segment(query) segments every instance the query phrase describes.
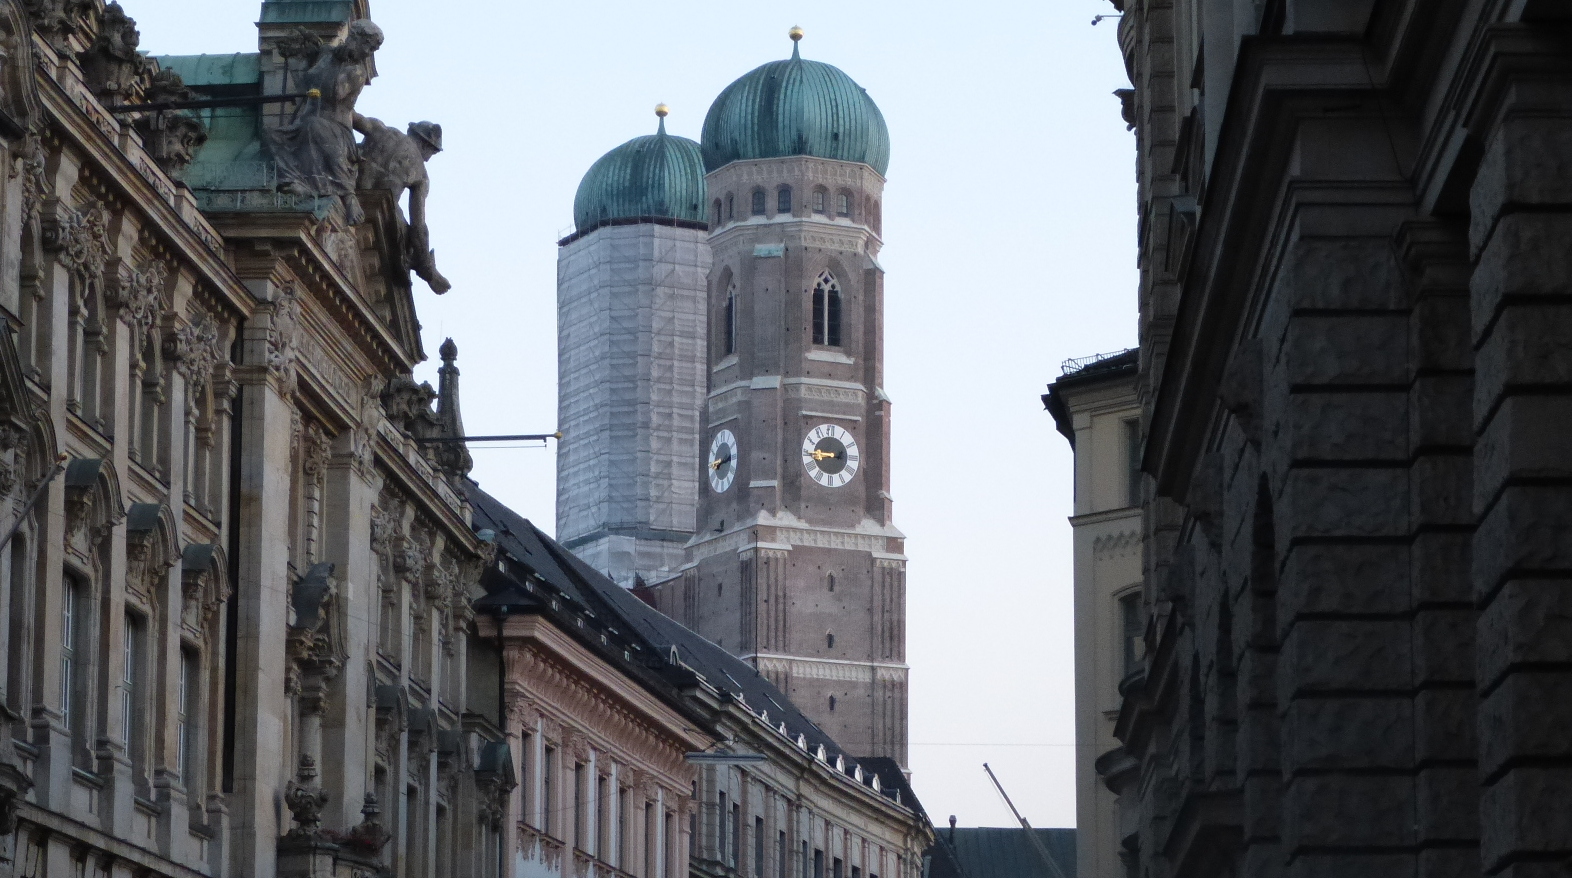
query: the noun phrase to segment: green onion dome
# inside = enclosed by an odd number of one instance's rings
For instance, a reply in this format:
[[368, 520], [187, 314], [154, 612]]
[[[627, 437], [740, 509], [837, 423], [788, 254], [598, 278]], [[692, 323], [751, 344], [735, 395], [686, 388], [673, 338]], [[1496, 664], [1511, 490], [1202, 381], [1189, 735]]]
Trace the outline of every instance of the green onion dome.
[[890, 146], [888, 129], [881, 112], [864, 90], [844, 72], [832, 65], [801, 59], [796, 43], [803, 34], [799, 28], [792, 29], [793, 57], [760, 66], [729, 85], [711, 106], [702, 129], [702, 146], [705, 169], [711, 172], [733, 161], [803, 155], [867, 164], [882, 176], [887, 170]]
[[592, 165], [581, 181], [574, 200], [574, 220], [577, 234], [618, 221], [662, 218], [703, 224], [706, 186], [699, 144], [689, 139], [670, 135], [665, 130], [666, 106], [661, 104], [656, 110], [660, 122], [657, 134], [635, 138], [610, 151]]

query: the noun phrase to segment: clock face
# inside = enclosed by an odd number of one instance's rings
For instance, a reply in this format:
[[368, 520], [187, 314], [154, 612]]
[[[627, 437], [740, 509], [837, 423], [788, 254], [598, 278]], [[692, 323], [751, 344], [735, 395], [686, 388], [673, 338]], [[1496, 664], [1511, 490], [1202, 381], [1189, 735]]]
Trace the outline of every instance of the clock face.
[[853, 436], [846, 430], [836, 425], [825, 424], [812, 428], [804, 439], [801, 450], [803, 463], [808, 475], [817, 483], [826, 487], [839, 487], [848, 483], [856, 473], [860, 463], [860, 451]]
[[708, 458], [709, 482], [713, 490], [718, 493], [724, 493], [732, 484], [738, 471], [738, 447], [736, 438], [730, 430], [723, 429], [714, 436], [711, 444]]

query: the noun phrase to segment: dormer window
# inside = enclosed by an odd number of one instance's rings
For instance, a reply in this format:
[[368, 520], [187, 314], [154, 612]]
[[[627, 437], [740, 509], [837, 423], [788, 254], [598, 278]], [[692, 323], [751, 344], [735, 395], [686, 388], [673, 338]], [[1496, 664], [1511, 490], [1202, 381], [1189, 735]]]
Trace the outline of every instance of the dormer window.
[[755, 216], [763, 216], [766, 212], [766, 197], [763, 190], [755, 190], [752, 195], [751, 213]]
[[837, 347], [842, 346], [842, 297], [838, 282], [827, 272], [820, 275], [815, 285], [812, 296], [812, 335], [814, 344]]

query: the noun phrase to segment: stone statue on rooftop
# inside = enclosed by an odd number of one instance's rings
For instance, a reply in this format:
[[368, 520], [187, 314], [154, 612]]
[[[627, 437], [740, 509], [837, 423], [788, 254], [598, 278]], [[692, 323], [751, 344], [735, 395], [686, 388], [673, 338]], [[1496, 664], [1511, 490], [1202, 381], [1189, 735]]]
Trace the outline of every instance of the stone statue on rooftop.
[[426, 202], [431, 182], [424, 163], [442, 149], [442, 130], [440, 125], [424, 121], [410, 123], [406, 134], [386, 125], [379, 120], [355, 114], [353, 127], [365, 137], [360, 147], [361, 166], [358, 187], [362, 190], [382, 190], [391, 193], [396, 204], [405, 191], [409, 191], [408, 228], [403, 248], [407, 265], [439, 295], [448, 291], [452, 286], [437, 269], [426, 220]]
[[342, 42], [323, 51], [298, 82], [308, 95], [299, 102], [293, 121], [268, 133], [268, 142], [278, 168], [279, 189], [301, 195], [337, 198], [343, 203], [346, 223], [354, 226], [364, 218], [355, 194], [357, 177], [357, 150], [352, 128], [356, 100], [371, 76], [371, 57], [384, 41], [381, 29], [367, 18], [352, 22]]

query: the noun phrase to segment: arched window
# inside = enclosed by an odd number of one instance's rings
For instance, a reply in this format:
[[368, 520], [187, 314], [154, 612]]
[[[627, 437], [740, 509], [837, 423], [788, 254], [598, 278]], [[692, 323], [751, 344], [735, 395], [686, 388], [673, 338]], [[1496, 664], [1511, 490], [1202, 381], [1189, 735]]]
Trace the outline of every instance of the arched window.
[[842, 297], [840, 288], [833, 276], [826, 272], [820, 275], [815, 285], [812, 296], [812, 332], [814, 345], [842, 346]]
[[779, 189], [777, 195], [777, 214], [790, 214], [792, 211], [792, 189], [788, 186], [784, 186]]
[[722, 334], [723, 338], [722, 355], [730, 355], [736, 353], [736, 329], [737, 291], [734, 283], [728, 286], [724, 305]]
[[838, 216], [851, 218], [852, 212], [852, 200], [850, 194], [845, 192], [838, 193], [837, 212]]
[[766, 212], [766, 197], [764, 191], [760, 189], [753, 192], [752, 197], [752, 208], [751, 213], [755, 216], [763, 216]]
[[728, 193], [726, 197], [726, 202], [725, 219], [729, 221], [735, 218], [735, 200], [733, 195]]
[[827, 648], [833, 649], [835, 645], [835, 635], [832, 633], [827, 633], [826, 642], [827, 640]]
[[722, 204], [720, 199], [715, 199], [712, 206], [712, 225], [719, 226], [723, 219], [722, 212]]
[[813, 211], [821, 214], [826, 213], [827, 208], [826, 199], [827, 193], [821, 189], [813, 192]]
[[829, 709], [832, 713], [835, 709], [837, 704], [837, 700], [835, 696], [831, 695], [829, 698]]

